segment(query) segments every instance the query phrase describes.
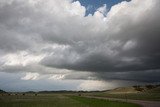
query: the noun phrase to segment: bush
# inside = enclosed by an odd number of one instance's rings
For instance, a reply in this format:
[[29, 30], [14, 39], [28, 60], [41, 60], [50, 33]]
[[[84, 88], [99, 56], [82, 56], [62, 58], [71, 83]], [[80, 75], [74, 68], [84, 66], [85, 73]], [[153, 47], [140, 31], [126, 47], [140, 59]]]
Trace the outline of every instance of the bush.
[[137, 85], [138, 86], [132, 86], [134, 87], [136, 91], [143, 91], [145, 90], [141, 87]]
[[156, 87], [153, 85], [146, 85], [145, 87], [148, 89], [152, 89]]

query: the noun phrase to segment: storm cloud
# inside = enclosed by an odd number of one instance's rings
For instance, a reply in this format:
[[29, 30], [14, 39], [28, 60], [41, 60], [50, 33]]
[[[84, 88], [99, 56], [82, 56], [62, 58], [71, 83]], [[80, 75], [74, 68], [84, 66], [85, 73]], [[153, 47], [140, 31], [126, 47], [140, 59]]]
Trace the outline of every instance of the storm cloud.
[[92, 16], [92, 14], [86, 15], [86, 8], [81, 5], [79, 1], [65, 0], [47, 0], [47, 2], [43, 0], [0, 0], [0, 71], [10, 73], [26, 73], [26, 77], [22, 77], [22, 79], [28, 79], [27, 73], [33, 77], [43, 75], [50, 75], [54, 78], [67, 79], [106, 80], [120, 80], [146, 82], [160, 82], [160, 15], [160, 0], [140, 0], [124, 1], [111, 7], [111, 10], [107, 9], [107, 5], [105, 4], [98, 8]]

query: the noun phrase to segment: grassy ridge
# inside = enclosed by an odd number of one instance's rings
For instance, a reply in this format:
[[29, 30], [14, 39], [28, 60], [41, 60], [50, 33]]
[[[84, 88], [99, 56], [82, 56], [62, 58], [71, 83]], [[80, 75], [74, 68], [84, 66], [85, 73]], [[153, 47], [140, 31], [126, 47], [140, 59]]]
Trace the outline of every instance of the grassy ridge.
[[30, 94], [28, 95], [24, 95], [26, 96], [20, 95], [12, 96], [0, 96], [0, 107], [139, 107], [138, 105], [127, 103], [111, 101], [102, 100], [98, 99], [94, 99], [82, 97], [76, 96], [67, 96], [60, 94], [40, 94], [37, 96]]
[[134, 93], [120, 94], [115, 94], [101, 93], [92, 93], [90, 94], [91, 93], [85, 94], [85, 95], [89, 96], [102, 97], [113, 98], [128, 99], [141, 100], [156, 101], [160, 101], [160, 93]]
[[[159, 84], [158, 86], [154, 86], [150, 87], [152, 86], [150, 85], [146, 86], [144, 88], [144, 86], [133, 88], [135, 87], [125, 87], [114, 89], [109, 91], [99, 92], [87, 93], [83, 95], [90, 96], [103, 97], [114, 98], [127, 99], [142, 100], [160, 101], [160, 88]], [[140, 90], [142, 91], [139, 91]]]

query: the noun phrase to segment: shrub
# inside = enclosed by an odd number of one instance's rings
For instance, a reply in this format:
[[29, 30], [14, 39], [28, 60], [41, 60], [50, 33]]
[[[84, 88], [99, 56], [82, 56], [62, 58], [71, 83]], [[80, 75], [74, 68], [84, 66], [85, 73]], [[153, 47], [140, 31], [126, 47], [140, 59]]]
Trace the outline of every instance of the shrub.
[[138, 86], [132, 86], [134, 87], [136, 91], [144, 91], [144, 88], [141, 87], [137, 85]]

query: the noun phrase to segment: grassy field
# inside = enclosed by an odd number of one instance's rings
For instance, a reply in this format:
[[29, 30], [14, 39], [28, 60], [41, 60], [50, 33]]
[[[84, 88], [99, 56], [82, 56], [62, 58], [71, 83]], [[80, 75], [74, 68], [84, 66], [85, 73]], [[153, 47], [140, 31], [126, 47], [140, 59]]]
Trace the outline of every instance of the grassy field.
[[27, 94], [25, 95], [10, 95], [0, 96], [0, 107], [140, 107], [139, 105], [128, 103], [112, 101], [103, 100], [99, 99], [88, 98], [77, 96], [70, 95], [56, 94], [39, 94], [36, 96], [33, 94]]
[[113, 98], [127, 99], [142, 100], [156, 101], [160, 101], [160, 87], [155, 88], [151, 89], [145, 89], [142, 91], [138, 91], [134, 89], [132, 88], [134, 87], [122, 87], [124, 88], [120, 88], [108, 91], [100, 92], [86, 93], [83, 95], [90, 96], [102, 97]]
[[89, 93], [84, 95], [89, 96], [102, 97], [113, 98], [128, 99], [141, 100], [156, 101], [160, 101], [160, 93], [133, 93], [119, 94], [112, 94], [101, 92], [99, 93]]

